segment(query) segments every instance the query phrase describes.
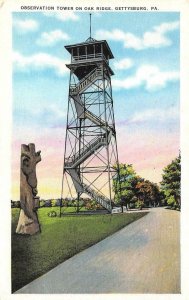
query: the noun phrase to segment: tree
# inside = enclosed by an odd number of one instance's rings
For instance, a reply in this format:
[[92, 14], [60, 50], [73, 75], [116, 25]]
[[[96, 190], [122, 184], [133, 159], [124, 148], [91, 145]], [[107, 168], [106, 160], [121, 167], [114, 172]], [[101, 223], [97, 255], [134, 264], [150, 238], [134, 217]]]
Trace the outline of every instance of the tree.
[[125, 205], [130, 208], [130, 205], [135, 206], [138, 208], [142, 208], [144, 206], [154, 206], [159, 205], [160, 199], [160, 193], [158, 185], [137, 175], [132, 165], [128, 164], [120, 164], [117, 168], [118, 172], [116, 176], [114, 176], [113, 183], [113, 187], [115, 194], [116, 203], [120, 203], [121, 205]]
[[160, 192], [158, 187], [157, 184], [154, 183], [149, 181], [150, 180], [141, 180], [141, 181], [137, 183], [136, 187], [137, 191], [138, 199], [144, 203], [144, 206], [155, 206], [159, 205], [160, 199]]
[[115, 202], [120, 204], [122, 205], [129, 206], [129, 205], [132, 201], [132, 200], [136, 195], [136, 185], [141, 179], [136, 173], [131, 164], [120, 164], [120, 165], [116, 167], [118, 171], [118, 175], [114, 176], [113, 183], [113, 187], [115, 194]]
[[172, 161], [168, 166], [164, 168], [162, 177], [161, 188], [164, 194], [166, 200], [169, 205], [169, 202], [171, 206], [177, 206], [179, 209], [181, 206], [181, 188], [180, 184], [181, 180], [181, 157], [179, 153], [179, 156], [173, 160]]

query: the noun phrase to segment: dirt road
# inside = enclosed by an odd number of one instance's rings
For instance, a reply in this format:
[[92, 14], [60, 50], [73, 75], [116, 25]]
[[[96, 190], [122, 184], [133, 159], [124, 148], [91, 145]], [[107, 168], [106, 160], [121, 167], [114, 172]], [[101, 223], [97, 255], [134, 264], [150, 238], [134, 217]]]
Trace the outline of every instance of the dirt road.
[[180, 237], [179, 233], [180, 217], [180, 213], [176, 211], [168, 210], [161, 208], [153, 208], [149, 214], [95, 245], [76, 255], [15, 293], [26, 293], [30, 294], [43, 293], [116, 293], [180, 293]]

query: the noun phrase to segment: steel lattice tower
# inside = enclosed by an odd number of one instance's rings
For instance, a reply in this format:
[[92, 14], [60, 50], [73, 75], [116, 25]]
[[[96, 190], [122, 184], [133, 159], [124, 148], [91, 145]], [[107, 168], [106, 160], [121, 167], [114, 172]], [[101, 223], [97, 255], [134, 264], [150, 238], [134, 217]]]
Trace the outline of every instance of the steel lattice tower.
[[79, 204], [79, 198], [87, 196], [94, 200], [110, 212], [111, 212], [114, 198], [112, 186], [113, 182], [113, 177], [116, 173], [115, 166], [118, 162], [118, 157], [113, 104], [111, 78], [114, 74], [109, 65], [109, 60], [114, 58], [107, 41], [103, 40], [98, 41], [90, 37], [85, 42], [77, 44], [65, 46], [66, 50], [71, 54], [71, 63], [66, 65], [70, 70], [70, 75], [66, 132], [65, 143], [62, 195], [63, 199], [73, 198], [77, 199]]

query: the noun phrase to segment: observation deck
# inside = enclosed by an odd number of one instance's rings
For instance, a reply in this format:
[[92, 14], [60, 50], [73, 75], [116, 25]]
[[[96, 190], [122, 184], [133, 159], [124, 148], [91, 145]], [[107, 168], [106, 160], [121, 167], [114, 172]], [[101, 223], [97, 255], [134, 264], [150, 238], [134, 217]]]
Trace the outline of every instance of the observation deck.
[[110, 67], [109, 64], [109, 60], [114, 58], [114, 57], [110, 48], [106, 40], [104, 40], [98, 41], [91, 38], [89, 38], [86, 42], [70, 45], [65, 46], [66, 50], [71, 54], [71, 63], [66, 65], [70, 70], [74, 70], [74, 73], [78, 78], [80, 80], [90, 71], [92, 71], [98, 64], [98, 63], [102, 64], [103, 63], [108, 70], [110, 75], [114, 75], [114, 73]]

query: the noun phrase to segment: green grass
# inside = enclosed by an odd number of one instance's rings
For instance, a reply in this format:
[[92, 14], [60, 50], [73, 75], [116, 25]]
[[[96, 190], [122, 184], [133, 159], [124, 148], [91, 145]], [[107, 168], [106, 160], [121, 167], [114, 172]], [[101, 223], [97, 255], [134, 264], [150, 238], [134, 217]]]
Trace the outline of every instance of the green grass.
[[112, 234], [123, 227], [147, 214], [142, 212], [128, 214], [110, 215], [72, 216], [68, 216], [51, 218], [47, 216], [48, 212], [53, 210], [59, 212], [59, 208], [55, 207], [51, 208], [39, 208], [38, 213], [39, 221], [41, 225], [41, 233], [33, 236], [24, 236], [16, 234], [15, 231], [19, 215], [19, 209], [16, 208], [12, 209], [12, 292], [14, 292], [38, 277], [77, 253], [85, 249]]

